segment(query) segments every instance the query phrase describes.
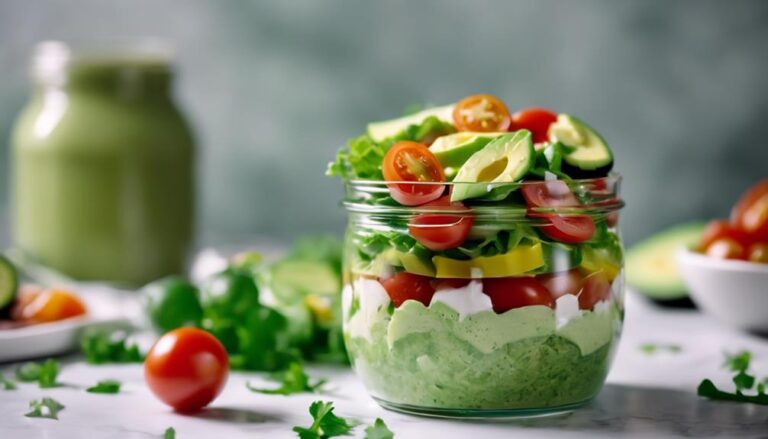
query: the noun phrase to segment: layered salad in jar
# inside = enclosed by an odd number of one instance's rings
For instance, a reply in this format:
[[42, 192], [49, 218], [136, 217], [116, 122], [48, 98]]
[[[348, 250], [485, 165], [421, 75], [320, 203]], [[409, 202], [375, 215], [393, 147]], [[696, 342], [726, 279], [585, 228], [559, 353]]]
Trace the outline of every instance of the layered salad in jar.
[[451, 105], [423, 110], [398, 119], [370, 124], [365, 134], [349, 141], [329, 167], [329, 174], [344, 179], [349, 220], [346, 236], [343, 302], [344, 336], [353, 366], [373, 397], [386, 407], [402, 411], [443, 416], [495, 416], [535, 414], [566, 410], [592, 399], [604, 383], [623, 321], [623, 252], [617, 229], [620, 175], [612, 172], [613, 154], [599, 133], [576, 117], [534, 107], [511, 113], [502, 101], [491, 95], [474, 95]]

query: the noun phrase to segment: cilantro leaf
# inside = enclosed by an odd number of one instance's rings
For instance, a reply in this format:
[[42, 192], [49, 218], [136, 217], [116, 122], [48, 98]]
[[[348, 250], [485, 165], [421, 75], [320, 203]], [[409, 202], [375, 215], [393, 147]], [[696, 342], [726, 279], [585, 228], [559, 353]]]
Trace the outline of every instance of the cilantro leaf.
[[377, 418], [372, 426], [368, 426], [365, 430], [365, 435], [364, 439], [393, 439], [394, 433], [389, 429], [381, 418]]
[[726, 354], [726, 360], [724, 366], [730, 370], [734, 372], [745, 372], [749, 367], [751, 360], [751, 352], [747, 351], [743, 351], [736, 354]]
[[24, 416], [34, 418], [36, 417], [41, 418], [45, 418], [57, 420], [58, 418], [58, 413], [66, 407], [54, 399], [47, 397], [45, 397], [40, 400], [36, 400], [30, 401], [29, 405], [30, 411]]
[[745, 395], [740, 392], [734, 393], [725, 392], [717, 388], [712, 381], [708, 379], [704, 379], [699, 385], [697, 389], [697, 395], [711, 399], [740, 402], [745, 402], [763, 405], [768, 405], [768, 395], [764, 393], [760, 393], [756, 395]]
[[14, 382], [7, 378], [1, 373], [0, 374], [0, 385], [2, 385], [3, 389], [7, 391], [10, 390], [16, 390], [17, 388], [16, 384]]
[[93, 331], [85, 334], [81, 339], [81, 351], [85, 355], [87, 363], [94, 364], [121, 363], [139, 363], [143, 361], [143, 356], [135, 343], [129, 343], [128, 338], [128, 334], [123, 331], [116, 331], [112, 332], [104, 331]]
[[311, 384], [308, 376], [304, 371], [300, 363], [294, 362], [289, 365], [287, 370], [283, 372], [280, 378], [282, 382], [281, 386], [273, 389], [269, 389], [253, 387], [250, 383], [246, 383], [247, 388], [254, 392], [269, 394], [289, 395], [291, 394], [308, 392], [312, 393], [318, 391], [326, 382], [326, 380], [319, 380]]
[[23, 364], [17, 368], [15, 373], [18, 380], [24, 382], [33, 382], [37, 381], [41, 388], [49, 388], [58, 386], [56, 379], [59, 372], [59, 362], [53, 359], [49, 359], [42, 363], [28, 362]]
[[350, 422], [343, 418], [336, 416], [333, 412], [334, 408], [332, 402], [319, 400], [313, 402], [310, 407], [309, 411], [313, 419], [312, 425], [308, 427], [301, 427], [297, 426], [292, 429], [296, 432], [301, 439], [323, 439], [332, 437], [348, 435], [354, 427]]
[[742, 371], [736, 374], [732, 379], [736, 388], [737, 392], [741, 392], [743, 390], [747, 390], [752, 389], [755, 383], [755, 377], [746, 373]]
[[665, 351], [671, 353], [680, 353], [682, 350], [682, 346], [675, 344], [662, 344], [646, 343], [639, 346], [639, 349], [646, 354], [650, 356], [662, 351]]
[[170, 427], [165, 430], [163, 438], [166, 439], [175, 439], [175, 429], [172, 427]]
[[121, 382], [116, 380], [109, 379], [100, 381], [94, 386], [87, 388], [86, 391], [90, 393], [115, 394], [119, 393], [121, 386]]

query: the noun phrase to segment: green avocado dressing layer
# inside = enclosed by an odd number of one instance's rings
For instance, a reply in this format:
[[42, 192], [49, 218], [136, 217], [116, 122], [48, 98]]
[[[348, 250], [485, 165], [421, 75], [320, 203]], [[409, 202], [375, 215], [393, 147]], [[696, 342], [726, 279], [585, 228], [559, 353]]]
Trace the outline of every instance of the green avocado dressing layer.
[[380, 313], [381, 318], [370, 323], [370, 340], [345, 334], [355, 369], [373, 395], [390, 402], [439, 408], [472, 409], [498, 409], [554, 407], [584, 401], [591, 398], [599, 391], [607, 374], [620, 316], [613, 306], [601, 312], [588, 312], [556, 330], [554, 315], [549, 308], [536, 306], [522, 308], [499, 315], [489, 312], [478, 313], [461, 320], [453, 309], [439, 302], [428, 308], [417, 302], [406, 302], [391, 315]]

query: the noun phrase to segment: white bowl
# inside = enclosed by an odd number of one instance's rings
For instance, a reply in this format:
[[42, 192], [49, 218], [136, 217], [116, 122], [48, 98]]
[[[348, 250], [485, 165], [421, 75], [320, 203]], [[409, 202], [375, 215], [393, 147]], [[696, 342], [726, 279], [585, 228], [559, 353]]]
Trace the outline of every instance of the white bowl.
[[687, 286], [692, 299], [700, 309], [729, 325], [746, 330], [758, 332], [768, 332], [768, 264], [757, 263], [735, 260], [725, 260], [711, 257], [686, 249], [681, 249], [676, 256], [681, 274]]

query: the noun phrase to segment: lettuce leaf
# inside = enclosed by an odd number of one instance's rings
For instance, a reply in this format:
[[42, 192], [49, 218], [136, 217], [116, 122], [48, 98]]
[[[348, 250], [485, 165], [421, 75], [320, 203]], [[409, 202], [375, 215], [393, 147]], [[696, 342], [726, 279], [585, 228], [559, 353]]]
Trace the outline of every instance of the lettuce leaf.
[[326, 174], [330, 176], [340, 177], [344, 180], [360, 179], [373, 180], [383, 180], [381, 168], [385, 154], [394, 143], [407, 140], [421, 142], [427, 140], [431, 141], [440, 136], [452, 133], [456, 131], [451, 124], [432, 116], [425, 119], [422, 123], [409, 126], [398, 134], [380, 142], [375, 142], [367, 133], [349, 140], [347, 145], [338, 151], [336, 159], [329, 164]]

